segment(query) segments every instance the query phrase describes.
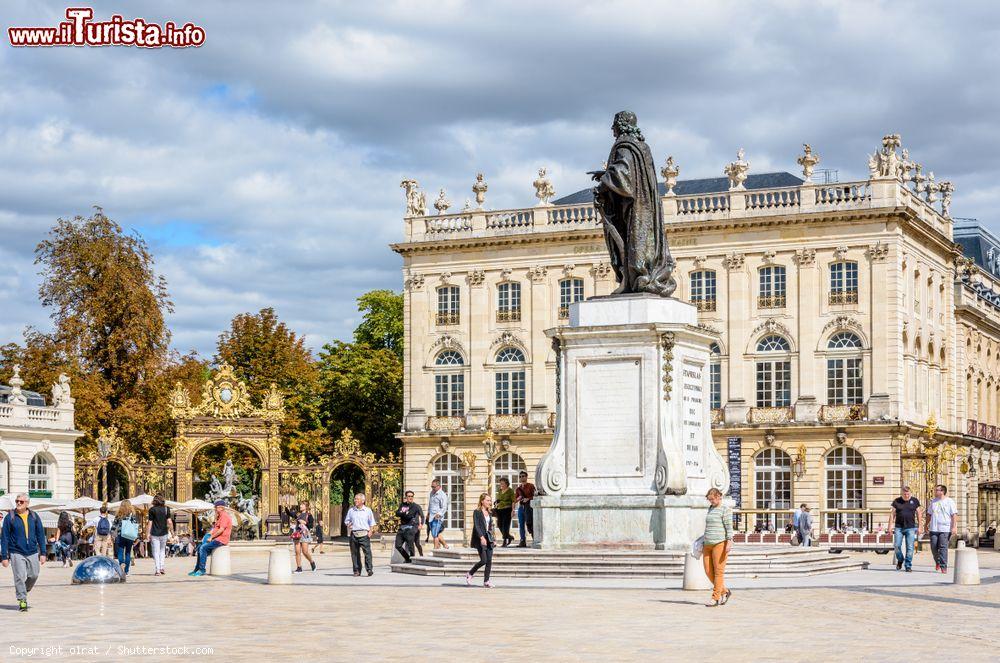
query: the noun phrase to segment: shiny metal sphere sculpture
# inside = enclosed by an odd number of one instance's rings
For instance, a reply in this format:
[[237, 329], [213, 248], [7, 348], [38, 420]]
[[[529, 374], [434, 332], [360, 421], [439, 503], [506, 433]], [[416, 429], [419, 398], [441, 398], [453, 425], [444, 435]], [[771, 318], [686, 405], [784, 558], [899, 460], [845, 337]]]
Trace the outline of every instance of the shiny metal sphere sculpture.
[[110, 557], [104, 556], [92, 556], [81, 561], [77, 564], [72, 576], [72, 584], [103, 584], [122, 583], [126, 582], [126, 577], [119, 563]]

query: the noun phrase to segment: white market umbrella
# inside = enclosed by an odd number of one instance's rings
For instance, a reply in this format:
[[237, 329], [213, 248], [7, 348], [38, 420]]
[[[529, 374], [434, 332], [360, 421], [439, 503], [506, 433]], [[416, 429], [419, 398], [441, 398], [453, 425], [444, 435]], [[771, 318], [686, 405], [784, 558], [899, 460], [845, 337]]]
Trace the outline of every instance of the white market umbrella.
[[206, 511], [210, 511], [214, 509], [214, 505], [210, 502], [198, 499], [192, 499], [185, 502], [166, 501], [166, 505], [174, 511], [184, 511], [194, 513]]
[[44, 511], [69, 511], [81, 514], [91, 510], [101, 508], [102, 502], [89, 497], [79, 497], [62, 504], [42, 506], [34, 510], [41, 512]]

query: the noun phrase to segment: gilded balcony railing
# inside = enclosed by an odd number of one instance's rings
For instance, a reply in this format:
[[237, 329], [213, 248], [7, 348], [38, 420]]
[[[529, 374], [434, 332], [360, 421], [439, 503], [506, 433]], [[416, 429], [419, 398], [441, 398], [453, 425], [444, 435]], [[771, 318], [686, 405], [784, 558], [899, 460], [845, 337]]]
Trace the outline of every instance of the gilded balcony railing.
[[781, 308], [786, 307], [786, 295], [758, 295], [758, 308], [766, 309]]
[[526, 416], [522, 414], [512, 414], [508, 415], [498, 414], [489, 415], [488, 424], [488, 428], [492, 430], [511, 431], [520, 429], [526, 425]]
[[460, 314], [457, 312], [437, 312], [436, 319], [437, 325], [457, 325], [460, 321]]
[[757, 424], [770, 423], [787, 423], [793, 420], [793, 407], [781, 406], [779, 407], [751, 407], [749, 417], [751, 423]]
[[558, 310], [558, 315], [559, 319], [569, 319], [569, 306], [560, 306]]
[[864, 404], [845, 404], [841, 405], [823, 405], [820, 410], [820, 420], [825, 422], [844, 421], [860, 421], [867, 418], [867, 406]]
[[714, 425], [722, 424], [724, 420], [723, 414], [723, 410], [720, 408], [715, 408], [711, 410], [711, 424]]
[[496, 318], [497, 322], [516, 322], [521, 320], [521, 310], [519, 309], [501, 309], [496, 311]]
[[692, 302], [696, 307], [699, 312], [711, 312], [716, 311], [716, 298], [705, 299], [701, 299], [693, 300]]
[[436, 416], [427, 418], [427, 430], [432, 431], [456, 431], [464, 428], [464, 417], [458, 416]]
[[858, 292], [855, 288], [854, 290], [847, 290], [831, 291], [829, 294], [829, 304], [853, 304], [858, 302]]

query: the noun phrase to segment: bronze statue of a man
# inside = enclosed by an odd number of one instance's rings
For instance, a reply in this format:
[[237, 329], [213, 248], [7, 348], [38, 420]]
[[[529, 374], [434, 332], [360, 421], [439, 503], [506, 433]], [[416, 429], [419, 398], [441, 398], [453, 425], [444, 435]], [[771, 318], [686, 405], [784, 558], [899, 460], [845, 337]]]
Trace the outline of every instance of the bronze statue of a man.
[[599, 183], [594, 189], [595, 205], [602, 219], [612, 267], [620, 284], [613, 294], [646, 293], [668, 297], [677, 289], [672, 274], [675, 263], [670, 254], [664, 232], [663, 216], [652, 154], [638, 127], [635, 114], [629, 111], [621, 111], [615, 115], [612, 129], [615, 139], [607, 163], [606, 170], [593, 172], [593, 179]]

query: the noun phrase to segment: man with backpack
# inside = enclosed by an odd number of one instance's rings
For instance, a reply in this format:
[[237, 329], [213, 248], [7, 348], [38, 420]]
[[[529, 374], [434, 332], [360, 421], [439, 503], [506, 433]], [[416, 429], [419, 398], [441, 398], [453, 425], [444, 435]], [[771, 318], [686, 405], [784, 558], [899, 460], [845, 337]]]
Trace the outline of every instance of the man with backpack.
[[0, 559], [4, 568], [11, 567], [13, 572], [15, 591], [20, 611], [25, 612], [28, 608], [26, 597], [37, 580], [41, 567], [46, 561], [46, 540], [44, 528], [40, 517], [34, 512], [28, 509], [29, 499], [28, 494], [20, 493], [15, 498], [16, 508], [5, 516], [0, 534]]
[[103, 504], [100, 508], [100, 515], [95, 528], [94, 545], [94, 555], [110, 556], [112, 550], [111, 527], [111, 521], [108, 512], [107, 505]]

